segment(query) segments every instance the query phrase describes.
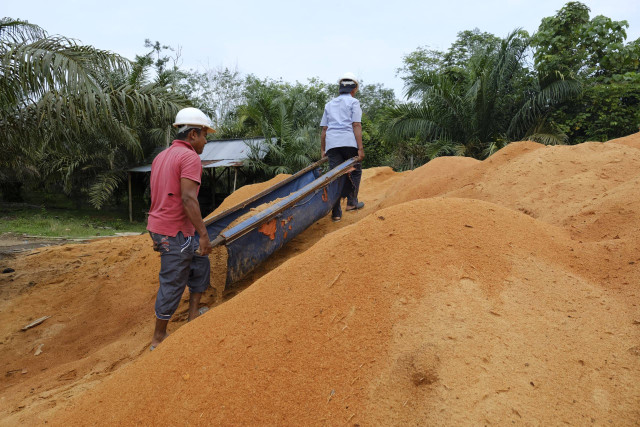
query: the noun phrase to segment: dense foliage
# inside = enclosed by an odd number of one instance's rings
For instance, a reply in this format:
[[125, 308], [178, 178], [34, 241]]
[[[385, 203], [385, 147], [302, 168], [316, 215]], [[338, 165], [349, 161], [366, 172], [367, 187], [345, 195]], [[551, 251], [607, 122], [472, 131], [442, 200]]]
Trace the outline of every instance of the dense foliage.
[[542, 75], [558, 74], [574, 77], [582, 83], [584, 90], [582, 97], [565, 103], [552, 113], [550, 120], [566, 133], [571, 143], [578, 143], [588, 140], [603, 141], [637, 132], [640, 124], [640, 39], [625, 44], [628, 22], [624, 21], [614, 21], [602, 15], [589, 19], [589, 9], [581, 3], [569, 2], [555, 16], [544, 18], [532, 41], [536, 69]]
[[640, 124], [639, 71], [640, 39], [625, 44], [627, 23], [599, 16], [590, 19], [588, 7], [578, 2], [569, 2], [553, 16], [543, 19], [536, 33], [531, 37], [523, 31], [516, 31], [503, 39], [477, 30], [461, 32], [448, 51], [442, 52], [422, 47], [404, 57], [404, 65], [398, 71], [405, 83], [407, 101], [389, 109], [387, 119], [379, 124], [386, 130], [387, 140], [394, 141], [406, 164], [407, 153], [421, 163], [441, 154], [455, 154], [484, 158], [511, 141], [529, 139], [547, 144], [578, 143], [587, 140], [603, 141], [636, 132]]
[[81, 45], [74, 40], [58, 36], [49, 36], [43, 29], [23, 21], [5, 18], [0, 21], [0, 130], [4, 155], [0, 159], [0, 180], [5, 198], [9, 195], [19, 198], [19, 193], [10, 190], [30, 179], [32, 183], [46, 183], [78, 198], [89, 196], [94, 207], [101, 207], [124, 180], [126, 167], [132, 163], [140, 160], [161, 141], [166, 141], [167, 125], [180, 107], [188, 103], [187, 99], [156, 84], [146, 82], [145, 72], [150, 64], [148, 60], [140, 58], [134, 63], [112, 53]]
[[530, 38], [526, 32], [516, 31], [500, 41], [493, 36], [477, 32], [460, 34], [455, 46], [462, 46], [465, 53], [463, 69], [452, 50], [446, 54], [432, 53], [431, 70], [409, 75], [405, 78], [408, 97], [413, 101], [390, 108], [384, 124], [390, 139], [400, 141], [412, 140], [422, 145], [428, 158], [444, 154], [455, 154], [483, 158], [512, 141], [526, 138], [543, 142], [557, 143], [562, 141], [562, 135], [553, 131], [545, 120], [550, 109], [569, 98], [579, 96], [581, 86], [574, 80], [559, 78], [538, 79], [526, 66], [524, 61]]

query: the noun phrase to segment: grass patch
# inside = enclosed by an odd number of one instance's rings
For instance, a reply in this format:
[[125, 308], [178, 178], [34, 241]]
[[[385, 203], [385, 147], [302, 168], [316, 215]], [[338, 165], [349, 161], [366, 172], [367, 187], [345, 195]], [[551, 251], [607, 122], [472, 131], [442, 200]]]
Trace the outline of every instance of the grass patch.
[[34, 236], [74, 238], [86, 238], [100, 236], [112, 236], [117, 233], [130, 232], [144, 233], [146, 229], [146, 223], [130, 223], [115, 213], [96, 213], [96, 211], [81, 211], [61, 209], [52, 209], [14, 205], [15, 206], [0, 206], [0, 233], [12, 232]]

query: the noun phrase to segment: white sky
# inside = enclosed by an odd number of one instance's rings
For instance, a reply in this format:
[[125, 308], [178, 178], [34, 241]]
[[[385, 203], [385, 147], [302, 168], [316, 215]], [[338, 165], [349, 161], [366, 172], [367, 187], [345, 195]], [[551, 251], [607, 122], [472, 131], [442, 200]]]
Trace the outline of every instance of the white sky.
[[[355, 72], [365, 84], [382, 83], [385, 87], [394, 89], [399, 98], [402, 93], [402, 80], [395, 76], [395, 70], [402, 65], [402, 57], [420, 46], [427, 45], [434, 49], [446, 50], [455, 39], [457, 32], [476, 28], [503, 37], [519, 26], [533, 34], [543, 17], [554, 15], [567, 1], [561, 0], [441, 0], [437, 1], [401, 0], [300, 1], [286, 0], [205, 1], [201, 0], [112, 1], [70, 0], [24, 0], [7, 2], [0, 8], [2, 16], [25, 19], [42, 27], [50, 33], [77, 39], [98, 48], [112, 51], [131, 59], [146, 52], [143, 41], [147, 38], [182, 49], [182, 68], [202, 70], [221, 66], [239, 69], [242, 73], [306, 83], [308, 78], [317, 77], [325, 81], [333, 81], [346, 71]], [[627, 42], [640, 38], [640, 0], [583, 0], [591, 10], [591, 17], [601, 14], [615, 20], [628, 20]]]

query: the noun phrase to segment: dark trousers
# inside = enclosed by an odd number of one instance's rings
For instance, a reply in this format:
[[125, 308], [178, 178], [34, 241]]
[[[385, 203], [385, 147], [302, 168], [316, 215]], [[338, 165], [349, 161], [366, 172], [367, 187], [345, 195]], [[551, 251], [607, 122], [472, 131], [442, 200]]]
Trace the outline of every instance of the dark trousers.
[[[356, 206], [358, 202], [358, 194], [362, 171], [361, 163], [357, 163], [355, 166], [355, 170], [349, 173], [346, 177], [341, 196], [333, 207], [332, 214], [333, 217], [341, 217], [342, 213], [340, 203], [342, 197], [347, 197], [347, 202], [348, 206]], [[357, 156], [359, 151], [354, 147], [336, 147], [327, 151], [326, 154], [329, 160], [329, 165], [331, 169], [333, 169], [347, 160]]]
[[155, 307], [156, 317], [161, 320], [169, 320], [179, 306], [180, 299], [187, 284], [191, 293], [203, 293], [210, 285], [210, 262], [208, 257], [194, 255], [193, 236], [186, 236], [180, 231], [175, 237], [157, 234], [150, 232], [153, 243], [153, 249], [161, 254], [160, 262], [159, 287]]

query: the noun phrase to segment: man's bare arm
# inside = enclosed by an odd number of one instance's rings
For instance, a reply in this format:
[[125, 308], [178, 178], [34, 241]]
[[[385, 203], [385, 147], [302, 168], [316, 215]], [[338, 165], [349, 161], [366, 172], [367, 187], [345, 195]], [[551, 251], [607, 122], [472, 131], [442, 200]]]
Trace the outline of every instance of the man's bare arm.
[[180, 182], [181, 186], [181, 192], [183, 208], [187, 216], [200, 236], [199, 245], [200, 243], [200, 255], [205, 256], [209, 254], [212, 249], [209, 237], [201, 215], [199, 204], [197, 197], [197, 191], [199, 184], [196, 182], [187, 178], [181, 178]]
[[362, 126], [360, 122], [353, 122], [352, 126], [358, 148], [358, 155], [360, 159], [360, 161], [364, 160], [365, 156], [363, 147], [362, 136]]
[[327, 126], [323, 126], [322, 128], [321, 137], [321, 158], [325, 157], [326, 153], [325, 151], [326, 145], [326, 135], [328, 127]]

